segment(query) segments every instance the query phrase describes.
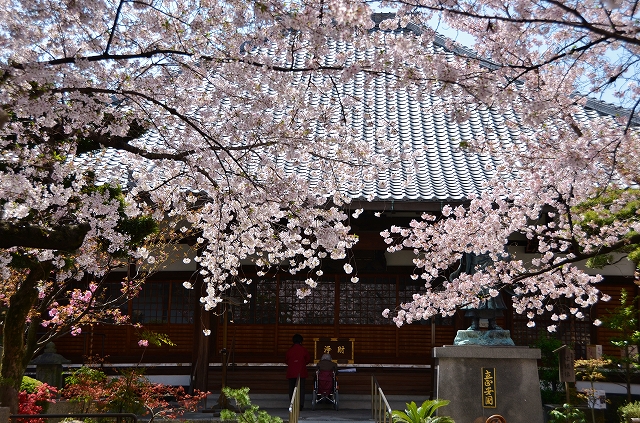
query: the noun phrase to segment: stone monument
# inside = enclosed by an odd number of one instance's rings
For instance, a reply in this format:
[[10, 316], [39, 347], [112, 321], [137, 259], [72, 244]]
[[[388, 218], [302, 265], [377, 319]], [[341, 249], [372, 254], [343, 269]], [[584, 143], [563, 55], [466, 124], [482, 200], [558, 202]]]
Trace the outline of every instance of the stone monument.
[[442, 399], [450, 400], [450, 404], [441, 411], [450, 416], [457, 422], [474, 422], [481, 416], [483, 422], [492, 415], [501, 415], [509, 422], [544, 423], [543, 412], [537, 366], [537, 360], [541, 357], [540, 350], [526, 347], [465, 345], [434, 348], [436, 390], [435, 397]]
[[[496, 324], [496, 318], [501, 316], [506, 307], [501, 297], [492, 297], [487, 294], [481, 298], [479, 308], [468, 308], [465, 315], [472, 318], [472, 325], [467, 329], [458, 331], [453, 345], [433, 349], [434, 363], [435, 398], [450, 400], [450, 404], [442, 411], [458, 422], [484, 421], [494, 415], [501, 416], [508, 422], [543, 423], [543, 412], [537, 368], [537, 360], [541, 357], [540, 350], [515, 346], [508, 330], [504, 330]], [[451, 279], [456, 278], [462, 271], [471, 274], [484, 268], [492, 263], [488, 255], [465, 254], [458, 270], [451, 275]], [[482, 331], [481, 319], [488, 320], [487, 329]]]
[[63, 379], [62, 375], [63, 371], [63, 365], [72, 362], [56, 352], [55, 344], [52, 342], [48, 342], [43, 353], [31, 361], [30, 364], [36, 364], [36, 379], [49, 385], [58, 388], [63, 388]]

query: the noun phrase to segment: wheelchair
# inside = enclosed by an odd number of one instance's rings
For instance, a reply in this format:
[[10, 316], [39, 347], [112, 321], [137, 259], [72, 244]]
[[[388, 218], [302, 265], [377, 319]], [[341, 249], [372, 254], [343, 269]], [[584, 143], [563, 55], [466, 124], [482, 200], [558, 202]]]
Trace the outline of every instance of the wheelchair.
[[324, 401], [333, 404], [333, 408], [337, 411], [339, 408], [339, 397], [336, 371], [326, 370], [316, 370], [316, 375], [314, 379], [314, 389], [311, 404], [312, 410], [315, 410], [316, 404]]

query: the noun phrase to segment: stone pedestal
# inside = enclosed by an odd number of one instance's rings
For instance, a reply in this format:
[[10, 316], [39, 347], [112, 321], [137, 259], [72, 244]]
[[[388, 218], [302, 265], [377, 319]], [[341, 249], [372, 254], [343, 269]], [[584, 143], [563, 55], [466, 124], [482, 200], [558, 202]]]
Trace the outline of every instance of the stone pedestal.
[[[537, 368], [537, 361], [540, 357], [540, 350], [526, 347], [503, 346], [456, 345], [434, 348], [436, 387], [435, 397], [451, 401], [449, 405], [440, 409], [440, 414], [450, 416], [458, 423], [466, 423], [485, 422], [488, 417], [497, 414], [502, 416], [510, 423], [543, 423], [543, 412]], [[487, 370], [493, 373], [488, 377]], [[493, 401], [493, 407], [488, 406]]]

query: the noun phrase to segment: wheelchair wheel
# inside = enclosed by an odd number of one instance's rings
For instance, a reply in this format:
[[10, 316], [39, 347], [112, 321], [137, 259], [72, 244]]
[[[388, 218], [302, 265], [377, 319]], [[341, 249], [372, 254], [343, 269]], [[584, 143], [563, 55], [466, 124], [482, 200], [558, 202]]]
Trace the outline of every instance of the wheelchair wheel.
[[314, 388], [313, 395], [311, 401], [311, 407], [312, 411], [316, 409], [315, 408], [317, 401], [317, 392]]
[[337, 412], [339, 408], [339, 395], [337, 391], [334, 394], [334, 408]]

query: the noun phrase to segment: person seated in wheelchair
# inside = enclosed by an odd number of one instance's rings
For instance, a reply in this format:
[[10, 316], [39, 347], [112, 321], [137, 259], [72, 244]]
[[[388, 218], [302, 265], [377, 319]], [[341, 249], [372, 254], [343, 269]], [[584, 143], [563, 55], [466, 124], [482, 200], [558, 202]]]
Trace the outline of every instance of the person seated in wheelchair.
[[338, 410], [338, 397], [337, 368], [337, 364], [331, 361], [331, 357], [330, 354], [323, 354], [317, 365], [316, 376], [314, 379], [314, 389], [312, 401], [312, 410], [315, 410], [316, 403], [323, 402], [327, 402], [332, 403], [335, 410]]
[[329, 353], [324, 353], [317, 365], [316, 379], [316, 393], [321, 396], [333, 395], [335, 379], [337, 372], [337, 364], [332, 361]]
[[317, 363], [317, 369], [321, 371], [330, 371], [337, 372], [337, 364], [333, 362], [330, 353], [326, 353], [321, 356], [321, 360]]

